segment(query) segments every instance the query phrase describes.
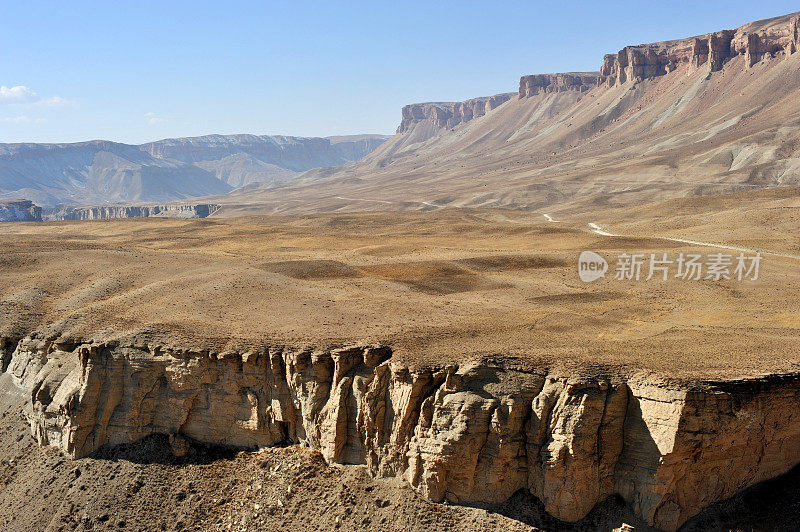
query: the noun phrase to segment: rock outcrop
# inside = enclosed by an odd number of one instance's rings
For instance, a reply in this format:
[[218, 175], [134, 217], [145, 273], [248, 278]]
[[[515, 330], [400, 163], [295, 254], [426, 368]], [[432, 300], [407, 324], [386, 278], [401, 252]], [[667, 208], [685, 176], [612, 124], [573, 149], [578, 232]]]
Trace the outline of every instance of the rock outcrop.
[[541, 94], [559, 92], [572, 91], [585, 92], [597, 86], [598, 80], [599, 72], [592, 72], [588, 73], [572, 73], [540, 74], [521, 76], [518, 95], [519, 99]]
[[0, 341], [1, 369], [10, 371], [16, 384], [30, 392], [31, 430], [41, 444], [54, 446], [74, 457], [86, 456], [102, 446], [128, 443], [157, 432], [170, 435], [175, 442], [187, 438], [202, 442], [248, 448], [298, 442], [319, 449], [329, 462], [366, 465], [374, 475], [401, 477], [428, 499], [473, 504], [505, 502], [516, 490], [527, 490], [542, 501], [548, 512], [564, 521], [577, 521], [608, 496], [618, 493], [641, 519], [658, 528], [672, 531], [703, 508], [760, 481], [783, 473], [800, 461], [800, 378], [792, 376], [722, 383], [669, 384], [644, 376], [566, 374], [547, 370], [523, 371], [495, 362], [412, 370], [394, 363], [388, 346], [358, 346], [329, 350], [296, 349], [277, 347], [221, 352], [176, 350], [156, 345], [141, 346], [25, 338]]
[[800, 46], [798, 31], [800, 15], [795, 14], [756, 23], [751, 23], [734, 30], [726, 30], [692, 38], [626, 47], [616, 54], [609, 54], [604, 57], [600, 72], [600, 81], [612, 86], [632, 80], [637, 81], [664, 75], [684, 66], [694, 69], [707, 66], [711, 72], [720, 70], [725, 62], [737, 56], [743, 56], [746, 67], [751, 67], [766, 57], [795, 54]]
[[44, 219], [51, 220], [94, 220], [120, 218], [153, 217], [192, 218], [206, 218], [218, 210], [221, 205], [213, 204], [167, 204], [165, 205], [117, 205], [77, 207], [67, 206], [47, 211]]
[[9, 221], [42, 221], [42, 208], [27, 200], [0, 200], [0, 222]]
[[505, 93], [492, 96], [472, 99], [461, 102], [433, 102], [412, 104], [402, 107], [402, 120], [396, 133], [403, 133], [409, 130], [415, 125], [424, 122], [428, 122], [436, 129], [450, 129], [460, 124], [482, 116], [504, 103], [513, 97], [514, 93]]

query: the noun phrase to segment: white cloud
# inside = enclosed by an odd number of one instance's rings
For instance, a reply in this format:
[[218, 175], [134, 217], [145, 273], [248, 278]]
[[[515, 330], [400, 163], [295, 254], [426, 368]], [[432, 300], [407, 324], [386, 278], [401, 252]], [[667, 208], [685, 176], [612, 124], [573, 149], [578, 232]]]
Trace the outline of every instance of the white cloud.
[[12, 87], [0, 86], [0, 104], [16, 104], [33, 103], [42, 99], [33, 91], [28, 87], [19, 85]]
[[8, 117], [0, 118], [0, 122], [6, 123], [25, 124], [39, 124], [48, 122], [43, 118], [32, 118], [25, 116], [19, 116], [15, 117]]
[[153, 112], [148, 112], [144, 114], [144, 117], [148, 119], [148, 123], [152, 125], [159, 124], [167, 122], [167, 120], [163, 118], [157, 116], [157, 113]]
[[30, 88], [25, 86], [20, 85], [11, 87], [4, 86], [0, 86], [0, 105], [5, 104], [9, 105], [16, 104], [32, 104], [44, 107], [56, 107], [68, 105], [72, 105], [75, 101], [66, 99], [60, 96], [55, 96], [43, 98]]

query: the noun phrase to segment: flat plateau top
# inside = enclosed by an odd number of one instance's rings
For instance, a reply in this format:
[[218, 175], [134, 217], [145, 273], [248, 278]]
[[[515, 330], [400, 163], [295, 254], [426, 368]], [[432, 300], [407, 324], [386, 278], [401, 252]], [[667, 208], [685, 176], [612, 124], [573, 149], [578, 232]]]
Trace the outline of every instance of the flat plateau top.
[[[395, 347], [395, 359], [414, 367], [498, 355], [530, 367], [566, 365], [624, 372], [643, 370], [681, 379], [728, 379], [797, 371], [800, 365], [800, 260], [788, 256], [764, 255], [757, 281], [655, 280], [619, 281], [612, 278], [619, 253], [717, 253], [723, 251], [654, 237], [671, 232], [668, 215], [649, 208], [639, 213], [610, 212], [598, 220], [608, 232], [625, 229], [635, 236], [614, 237], [593, 233], [582, 218], [549, 223], [540, 213], [446, 209], [435, 211], [192, 220], [146, 219], [0, 224], [0, 335], [43, 334], [100, 340], [131, 336], [195, 348], [278, 344], [324, 346], [379, 342]], [[582, 250], [592, 250], [610, 260], [607, 278], [586, 284], [578, 278], [577, 259]], [[694, 226], [684, 221], [673, 224], [684, 236], [722, 241], [707, 217]], [[744, 214], [755, 240], [736, 243], [761, 249], [759, 227], [773, 236], [780, 223]], [[788, 254], [796, 252], [800, 238], [796, 229], [768, 243]], [[797, 226], [796, 207], [782, 210], [787, 227]], [[656, 235], [646, 235], [650, 214], [659, 221]], [[622, 215], [639, 217], [638, 224], [622, 223]], [[668, 204], [670, 212], [681, 217], [679, 205]]]

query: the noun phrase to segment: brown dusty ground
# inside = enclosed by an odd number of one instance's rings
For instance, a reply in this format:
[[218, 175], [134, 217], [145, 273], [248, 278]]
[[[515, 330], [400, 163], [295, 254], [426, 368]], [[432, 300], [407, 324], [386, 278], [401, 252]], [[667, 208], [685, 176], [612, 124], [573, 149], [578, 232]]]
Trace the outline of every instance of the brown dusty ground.
[[[758, 281], [616, 281], [612, 275], [618, 253], [724, 252], [668, 241], [654, 236], [684, 234], [688, 237], [789, 252], [798, 250], [797, 208], [786, 208], [769, 217], [748, 217], [736, 232], [713, 233], [702, 216], [693, 218], [695, 227], [678, 218], [675, 206], [668, 202], [639, 211], [603, 211], [597, 219], [607, 230], [636, 237], [609, 237], [591, 233], [583, 219], [547, 223], [541, 214], [491, 210], [444, 209], [425, 213], [398, 212], [204, 220], [147, 219], [0, 225], [0, 334], [40, 334], [102, 339], [127, 337], [141, 343], [167, 343], [220, 349], [262, 344], [322, 345], [379, 342], [395, 347], [395, 359], [413, 365], [433, 365], [498, 355], [522, 366], [577, 366], [606, 371], [653, 371], [669, 378], [732, 378], [798, 370], [800, 329], [800, 259], [765, 254]], [[599, 252], [611, 262], [607, 278], [588, 285], [577, 278], [577, 257], [583, 249]], [[718, 208], [721, 223], [735, 215]], [[771, 197], [769, 205], [794, 200]]]

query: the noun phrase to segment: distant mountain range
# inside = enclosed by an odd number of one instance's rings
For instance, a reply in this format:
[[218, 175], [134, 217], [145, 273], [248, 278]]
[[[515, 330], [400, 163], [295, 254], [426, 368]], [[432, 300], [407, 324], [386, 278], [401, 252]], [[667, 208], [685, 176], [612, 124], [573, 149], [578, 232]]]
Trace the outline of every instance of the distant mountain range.
[[198, 137], [167, 139], [140, 145], [131, 145], [102, 140], [67, 144], [0, 144], [0, 198], [25, 198], [43, 207], [59, 204], [101, 204], [111, 202], [164, 202], [190, 197], [225, 193], [237, 188], [256, 183], [267, 186], [284, 182], [299, 173], [313, 168], [336, 166], [362, 158], [383, 143], [388, 137], [379, 135], [364, 135], [318, 138], [246, 135], [211, 135]]

